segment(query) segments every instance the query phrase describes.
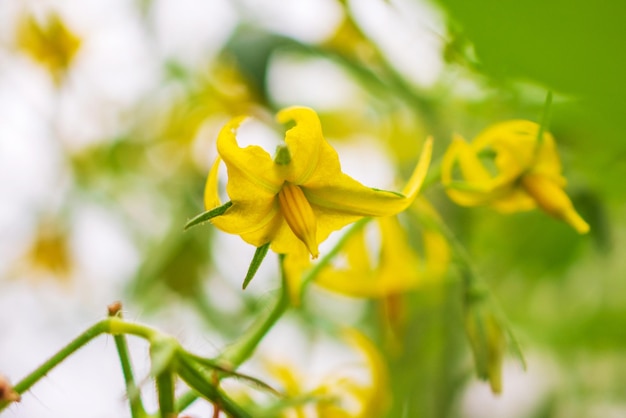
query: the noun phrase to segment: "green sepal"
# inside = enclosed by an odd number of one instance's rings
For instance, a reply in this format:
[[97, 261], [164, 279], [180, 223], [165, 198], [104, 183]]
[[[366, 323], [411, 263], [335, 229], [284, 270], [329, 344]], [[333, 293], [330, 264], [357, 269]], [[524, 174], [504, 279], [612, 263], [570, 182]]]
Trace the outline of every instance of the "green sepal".
[[274, 160], [274, 162], [278, 165], [288, 165], [291, 161], [291, 155], [289, 149], [286, 145], [279, 145], [276, 149], [276, 154]]
[[232, 206], [232, 202], [230, 201], [223, 204], [223, 205], [204, 212], [196, 216], [187, 222], [184, 227], [184, 231], [192, 227], [210, 220], [215, 217], [223, 215], [226, 211], [228, 209]]
[[253, 385], [257, 389], [265, 391], [277, 396], [281, 396], [280, 392], [279, 392], [268, 384], [257, 378], [232, 370], [229, 366], [222, 364], [218, 361], [197, 356], [190, 354], [185, 354], [201, 365], [214, 370], [218, 372], [225, 377], [232, 377], [244, 381]]
[[270, 243], [266, 243], [256, 249], [254, 256], [251, 262], [246, 276], [241, 288], [245, 290], [249, 283], [255, 275], [259, 268], [267, 253], [269, 249]]

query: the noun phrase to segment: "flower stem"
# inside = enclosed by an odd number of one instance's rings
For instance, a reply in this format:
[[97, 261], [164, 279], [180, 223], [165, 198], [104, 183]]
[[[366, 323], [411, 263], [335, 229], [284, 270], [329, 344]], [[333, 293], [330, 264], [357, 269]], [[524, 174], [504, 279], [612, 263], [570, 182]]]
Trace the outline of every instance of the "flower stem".
[[283, 264], [284, 256], [280, 255], [281, 282], [282, 282], [280, 293], [273, 308], [268, 311], [249, 327], [241, 339], [230, 346], [218, 357], [217, 361], [225, 361], [234, 368], [238, 366], [248, 359], [262, 339], [284, 313], [289, 305], [288, 291]]
[[[16, 384], [13, 389], [20, 395], [24, 393], [45, 376], [54, 368], [65, 360], [71, 355], [89, 342], [103, 333], [107, 333], [115, 335], [120, 334], [131, 334], [151, 341], [156, 336], [161, 334], [158, 331], [143, 325], [124, 321], [120, 318], [116, 317], [109, 317], [98, 322], [90, 327], [60, 350], [36, 369]], [[0, 403], [0, 411], [7, 407], [8, 403]]]
[[[21, 395], [28, 390], [36, 383], [55, 367], [76, 351], [101, 334], [107, 332], [109, 328], [109, 319], [105, 319], [98, 322], [89, 328], [64, 347], [49, 359], [14, 386], [14, 390]], [[3, 406], [0, 406], [1, 411]]]
[[[114, 335], [114, 339], [123, 374], [132, 418], [142, 418], [146, 416], [146, 413], [143, 404], [140, 392], [135, 382], [134, 375], [125, 334]], [[121, 302], [116, 304], [110, 305], [109, 316], [114, 317], [122, 318], [121, 307]], [[117, 309], [112, 311], [111, 308]]]
[[176, 416], [175, 401], [174, 403], [175, 396], [174, 389], [175, 391], [174, 375], [170, 370], [166, 370], [156, 376], [156, 382], [160, 412], [160, 418], [175, 418]]

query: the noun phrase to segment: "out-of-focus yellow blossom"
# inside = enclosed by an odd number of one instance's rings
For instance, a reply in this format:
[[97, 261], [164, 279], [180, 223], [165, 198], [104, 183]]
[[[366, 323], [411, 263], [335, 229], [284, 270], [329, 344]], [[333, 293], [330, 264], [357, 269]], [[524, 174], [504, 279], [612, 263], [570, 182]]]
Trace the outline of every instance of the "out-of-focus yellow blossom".
[[37, 231], [34, 241], [22, 260], [16, 266], [14, 274], [36, 279], [41, 278], [53, 277], [61, 282], [67, 282], [70, 278], [74, 269], [72, 259], [67, 231], [52, 220], [47, 220], [42, 222]]
[[66, 72], [80, 47], [81, 41], [78, 37], [67, 28], [59, 16], [54, 13], [50, 13], [46, 18], [45, 23], [41, 23], [34, 16], [25, 16], [18, 26], [17, 43], [18, 48], [29, 55], [36, 61], [48, 70], [57, 84], [61, 82], [63, 76]]
[[177, 100], [165, 116], [165, 125], [162, 129], [161, 136], [167, 140], [173, 140], [183, 143], [190, 143], [196, 136], [200, 127], [209, 118], [216, 115], [226, 115], [230, 117], [251, 112], [258, 100], [254, 93], [238, 70], [235, 64], [223, 57], [212, 64], [210, 68], [204, 70], [198, 78], [192, 76], [185, 96]]
[[319, 255], [318, 245], [331, 233], [365, 216], [390, 216], [405, 210], [415, 198], [425, 177], [431, 157], [432, 141], [427, 141], [419, 161], [411, 178], [401, 194], [367, 187], [342, 172], [337, 153], [324, 139], [320, 122], [316, 113], [311, 109], [303, 107], [290, 107], [278, 113], [277, 118], [280, 123], [296, 122], [286, 133], [284, 145], [278, 147], [275, 159], [259, 146], [239, 147], [236, 137], [236, 130], [246, 117], [236, 117], [226, 124], [218, 136], [217, 145], [219, 156], [208, 176], [205, 192], [205, 208], [212, 209], [222, 205], [218, 193], [218, 167], [221, 159], [225, 162], [228, 174], [227, 193], [232, 204], [223, 215], [214, 218], [210, 221], [218, 228], [228, 233], [239, 235], [247, 242], [257, 247], [270, 243], [273, 251], [284, 254], [299, 253], [304, 246], [313, 259]]
[[[391, 399], [388, 373], [382, 358], [370, 340], [360, 333], [353, 330], [345, 330], [342, 334], [343, 339], [354, 351], [362, 356], [365, 362], [355, 362], [337, 369], [331, 374], [323, 376], [319, 385], [315, 386], [310, 384], [311, 379], [298, 373], [293, 366], [271, 362], [265, 364], [268, 371], [279, 383], [288, 397], [294, 397], [311, 395], [320, 398], [309, 403], [284, 410], [281, 417], [316, 418], [366, 418], [382, 416], [389, 406]], [[367, 376], [355, 373], [363, 370], [367, 372]], [[311, 403], [315, 403], [311, 409]]]
[[542, 138], [538, 140], [540, 126], [534, 122], [523, 120], [511, 120], [494, 125], [479, 134], [471, 143], [467, 143], [461, 136], [455, 136], [442, 161], [442, 181], [450, 198], [458, 204], [465, 206], [489, 205], [502, 212], [511, 212], [529, 210], [537, 206], [552, 216], [568, 223], [579, 233], [587, 233], [590, 227], [575, 210], [571, 201], [564, 191], [566, 180], [561, 174], [562, 170], [554, 139], [550, 133], [544, 131]]
[[[450, 260], [450, 251], [447, 241], [439, 232], [426, 226], [422, 230], [421, 237], [424, 253], [421, 258], [409, 244], [408, 236], [396, 217], [376, 218], [376, 224], [380, 232], [380, 249], [373, 259], [367, 245], [366, 232], [363, 228], [356, 232], [345, 244], [343, 253], [346, 258], [347, 266], [343, 268], [330, 267], [321, 271], [314, 282], [327, 289], [350, 296], [374, 298], [381, 298], [406, 292], [426, 283], [439, 279], [445, 274]], [[419, 202], [423, 206], [428, 205], [424, 202]]]
[[[379, 53], [373, 44], [365, 37], [363, 33], [353, 20], [347, 11], [344, 11], [344, 18], [337, 28], [333, 35], [326, 40], [322, 45], [323, 47], [339, 54], [353, 60], [356, 60], [373, 65], [379, 60]], [[346, 4], [344, 8], [348, 7]]]

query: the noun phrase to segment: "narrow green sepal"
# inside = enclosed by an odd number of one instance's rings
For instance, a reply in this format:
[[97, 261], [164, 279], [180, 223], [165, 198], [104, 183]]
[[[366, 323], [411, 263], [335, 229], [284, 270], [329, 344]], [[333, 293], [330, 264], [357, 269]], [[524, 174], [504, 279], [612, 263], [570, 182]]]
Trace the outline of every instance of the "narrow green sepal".
[[219, 389], [219, 380], [201, 364], [200, 364], [191, 356], [182, 354], [178, 359], [178, 366], [177, 370], [180, 377], [189, 387], [203, 397], [221, 408], [229, 417], [238, 418], [253, 418], [246, 411]]
[[220, 206], [215, 208], [204, 212], [196, 216], [187, 222], [184, 227], [184, 231], [192, 227], [210, 220], [215, 217], [223, 215], [226, 211], [226, 210], [232, 206], [232, 202], [230, 201]]
[[270, 243], [267, 243], [256, 249], [254, 256], [251, 262], [247, 273], [243, 283], [242, 288], [245, 290], [249, 283], [255, 275], [262, 262], [266, 255], [269, 249]]
[[258, 389], [268, 392], [276, 396], [280, 396], [282, 394], [268, 384], [259, 379], [246, 374], [240, 373], [233, 370], [229, 367], [217, 361], [193, 355], [187, 353], [186, 355], [195, 361], [200, 365], [207, 368], [212, 369], [220, 373], [224, 377], [232, 377], [242, 381], [244, 381], [254, 386]]

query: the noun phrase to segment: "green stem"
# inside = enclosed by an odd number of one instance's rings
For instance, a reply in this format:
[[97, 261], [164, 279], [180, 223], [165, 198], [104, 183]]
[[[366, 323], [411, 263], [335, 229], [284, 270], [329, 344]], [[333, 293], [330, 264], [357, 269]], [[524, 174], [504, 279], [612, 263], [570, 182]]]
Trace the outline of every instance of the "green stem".
[[230, 346], [218, 357], [217, 361], [225, 361], [234, 369], [248, 359], [262, 339], [284, 313], [289, 305], [288, 289], [283, 264], [284, 256], [280, 255], [281, 282], [282, 282], [280, 294], [273, 308], [268, 311], [250, 326], [241, 339]]
[[156, 376], [156, 383], [158, 395], [158, 399], [160, 410], [160, 418], [176, 418], [175, 401], [174, 403], [175, 396], [174, 389], [175, 391], [174, 375], [169, 369]]
[[116, 317], [112, 317], [108, 319], [109, 325], [107, 332], [114, 335], [119, 334], [126, 334], [133, 335], [151, 341], [163, 335], [161, 332], [148, 326], [132, 322], [128, 322]]
[[[14, 389], [17, 393], [22, 394], [28, 390], [55, 367], [76, 351], [98, 336], [103, 333], [108, 332], [110, 319], [105, 319], [98, 322], [89, 328], [69, 343], [44, 363], [15, 385]], [[0, 405], [0, 411], [5, 406]]]
[[[120, 334], [132, 334], [148, 340], [150, 340], [161, 333], [144, 325], [126, 322], [119, 318], [115, 317], [111, 317], [102, 320], [90, 327], [60, 350], [48, 360], [16, 384], [13, 389], [20, 395], [26, 392], [35, 384], [54, 368], [75, 352], [92, 340], [101, 334], [108, 333], [115, 335]], [[0, 412], [9, 405], [6, 403], [0, 403]]]
[[[123, 373], [130, 410], [132, 418], [142, 418], [146, 416], [140, 392], [135, 382], [134, 375], [127, 343], [125, 335], [122, 334], [114, 336], [114, 339]], [[121, 312], [114, 313], [112, 317], [117, 317], [121, 319], [122, 315]]]
[[467, 252], [465, 248], [458, 240], [454, 234], [443, 221], [437, 220], [437, 226], [441, 232], [452, 246], [454, 253], [457, 257], [457, 261], [460, 262], [462, 268], [461, 275], [463, 280], [464, 292], [466, 298], [478, 298], [487, 300], [496, 316], [504, 325], [504, 329], [509, 338], [512, 348], [522, 364], [523, 368], [526, 369], [526, 361], [517, 338], [508, 324], [508, 320], [502, 308], [491, 291], [488, 285], [485, 281], [475, 270], [470, 256]]

